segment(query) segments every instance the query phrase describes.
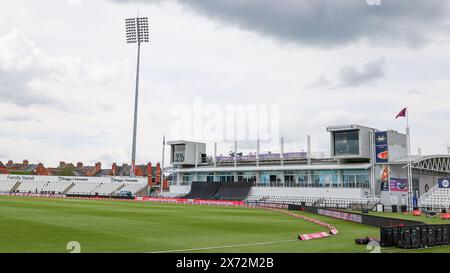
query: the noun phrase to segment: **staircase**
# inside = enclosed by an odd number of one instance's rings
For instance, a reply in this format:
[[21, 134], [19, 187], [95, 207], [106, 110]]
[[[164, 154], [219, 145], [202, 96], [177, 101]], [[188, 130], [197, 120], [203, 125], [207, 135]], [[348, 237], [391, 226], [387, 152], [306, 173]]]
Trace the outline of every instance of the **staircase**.
[[66, 195], [69, 190], [75, 186], [75, 183], [73, 183], [61, 193], [64, 195]]
[[450, 204], [450, 189], [446, 188], [440, 188], [436, 185], [426, 193], [421, 196], [418, 200], [419, 207], [428, 207], [432, 209], [436, 209], [449, 208]]
[[144, 196], [148, 195], [148, 186], [145, 187], [136, 193], [135, 196]]
[[419, 197], [418, 202], [418, 203], [420, 207], [422, 203], [423, 203], [430, 197], [435, 193], [438, 188], [438, 185], [436, 185], [427, 192], [423, 194]]
[[12, 188], [10, 191], [12, 192], [16, 191], [21, 184], [21, 182], [17, 182]]
[[320, 207], [320, 205], [324, 203], [325, 199], [321, 198], [322, 199], [319, 199], [315, 202], [314, 202], [313, 206], [316, 207]]
[[122, 184], [118, 189], [114, 191], [111, 195], [114, 195], [118, 193], [118, 191], [119, 193], [121, 189], [125, 187], [125, 184]]

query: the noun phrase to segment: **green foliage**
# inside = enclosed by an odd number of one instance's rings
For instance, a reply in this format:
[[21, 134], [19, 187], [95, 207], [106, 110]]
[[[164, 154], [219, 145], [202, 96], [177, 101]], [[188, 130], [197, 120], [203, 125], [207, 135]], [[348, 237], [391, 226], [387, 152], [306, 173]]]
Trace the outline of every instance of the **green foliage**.
[[65, 167], [60, 171], [60, 175], [63, 176], [73, 176], [75, 175], [74, 171], [72, 167]]
[[32, 173], [28, 171], [12, 170], [11, 169], [10, 174], [17, 175], [31, 175]]

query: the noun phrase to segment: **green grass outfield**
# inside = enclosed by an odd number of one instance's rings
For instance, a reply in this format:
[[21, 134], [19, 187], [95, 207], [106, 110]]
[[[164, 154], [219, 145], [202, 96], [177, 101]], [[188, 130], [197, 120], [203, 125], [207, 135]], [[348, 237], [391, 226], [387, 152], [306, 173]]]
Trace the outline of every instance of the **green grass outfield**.
[[[280, 213], [259, 209], [227, 207], [146, 203], [125, 201], [67, 199], [54, 199], [23, 197], [0, 196], [0, 252], [70, 252], [66, 248], [68, 241], [78, 241], [81, 245], [81, 252], [171, 252], [175, 251], [188, 252], [261, 252], [265, 253], [276, 252], [368, 252], [365, 246], [359, 246], [354, 243], [354, 239], [369, 235], [379, 237], [379, 229], [363, 225], [302, 212], [298, 212], [324, 221], [335, 226], [339, 230], [339, 234], [333, 237], [309, 241], [297, 241], [297, 234], [325, 231], [323, 227]], [[416, 250], [412, 252], [450, 252], [450, 247], [442, 247]], [[383, 249], [382, 252], [405, 252], [400, 249]]]

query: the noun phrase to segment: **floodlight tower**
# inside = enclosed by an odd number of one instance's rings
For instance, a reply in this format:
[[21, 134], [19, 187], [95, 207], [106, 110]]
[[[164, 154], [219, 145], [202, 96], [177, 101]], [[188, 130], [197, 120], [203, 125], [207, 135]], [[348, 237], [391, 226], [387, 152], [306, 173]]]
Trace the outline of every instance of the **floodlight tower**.
[[149, 36], [148, 17], [140, 17], [139, 16], [135, 18], [129, 18], [125, 20], [126, 32], [126, 43], [137, 43], [137, 65], [136, 74], [135, 97], [134, 117], [133, 130], [132, 151], [131, 168], [130, 175], [135, 177], [135, 169], [136, 147], [137, 118], [138, 108], [138, 101], [139, 79], [140, 55], [140, 49], [141, 43], [145, 43], [149, 42]]

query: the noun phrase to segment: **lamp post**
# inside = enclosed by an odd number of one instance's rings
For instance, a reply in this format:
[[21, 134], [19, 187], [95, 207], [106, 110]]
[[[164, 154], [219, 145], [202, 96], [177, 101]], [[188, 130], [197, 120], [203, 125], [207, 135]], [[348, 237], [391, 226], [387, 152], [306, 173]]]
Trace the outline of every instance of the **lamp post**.
[[137, 43], [137, 65], [136, 74], [135, 97], [134, 117], [133, 130], [132, 151], [131, 168], [130, 175], [135, 177], [136, 143], [137, 122], [138, 104], [139, 77], [140, 55], [140, 49], [141, 43], [145, 43], [149, 42], [149, 38], [148, 17], [139, 17], [134, 18], [129, 18], [125, 20], [126, 34], [126, 43]]

